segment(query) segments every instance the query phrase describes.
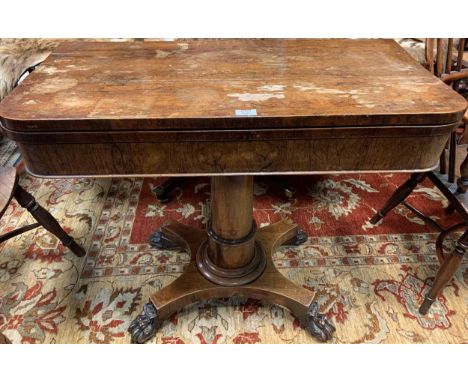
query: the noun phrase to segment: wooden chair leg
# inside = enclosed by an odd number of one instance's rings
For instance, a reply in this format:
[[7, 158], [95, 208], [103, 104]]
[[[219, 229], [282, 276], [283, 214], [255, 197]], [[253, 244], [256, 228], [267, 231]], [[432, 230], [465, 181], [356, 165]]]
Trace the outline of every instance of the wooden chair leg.
[[411, 175], [411, 177], [396, 190], [381, 210], [375, 215], [374, 215], [370, 221], [373, 225], [377, 223], [390, 211], [407, 198], [418, 184], [422, 182], [426, 176], [426, 173], [416, 173]]
[[468, 152], [467, 150], [467, 155], [462, 163], [460, 167], [460, 172], [461, 176], [460, 177], [457, 181], [458, 189], [457, 187], [457, 192], [461, 193], [465, 193], [467, 191], [468, 187]]
[[449, 146], [449, 142], [448, 140], [442, 152], [442, 153], [440, 157], [439, 166], [439, 172], [442, 174], [447, 174], [447, 163], [445, 155], [445, 151]]
[[456, 133], [452, 132], [450, 137], [449, 152], [448, 174], [448, 182], [450, 183], [454, 183], [455, 181], [455, 174], [456, 158], [457, 142], [456, 137]]
[[84, 249], [76, 243], [74, 239], [67, 234], [62, 228], [54, 217], [50, 213], [37, 203], [33, 196], [26, 191], [21, 186], [17, 186], [13, 196], [23, 208], [27, 209], [32, 216], [47, 230], [53, 234], [67, 247], [77, 256], [80, 257], [84, 256], [86, 253]]
[[419, 314], [425, 315], [435, 301], [440, 292], [453, 277], [464, 257], [468, 251], [468, 229], [458, 241], [455, 250], [445, 258], [437, 273], [432, 286], [425, 298], [419, 309]]

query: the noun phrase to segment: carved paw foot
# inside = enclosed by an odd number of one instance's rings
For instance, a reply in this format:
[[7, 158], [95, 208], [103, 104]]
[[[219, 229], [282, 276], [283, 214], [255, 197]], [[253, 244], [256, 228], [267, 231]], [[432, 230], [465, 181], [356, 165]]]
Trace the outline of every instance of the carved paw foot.
[[152, 191], [155, 195], [158, 200], [162, 203], [168, 203], [172, 198], [172, 194], [175, 189], [179, 187], [185, 182], [185, 178], [181, 177], [176, 177], [174, 178], [170, 178], [160, 185], [153, 188]]
[[317, 302], [312, 302], [308, 309], [307, 315], [304, 321], [304, 325], [305, 329], [309, 331], [311, 335], [312, 335], [322, 342], [325, 342], [331, 339], [333, 334], [337, 330], [331, 323], [323, 314], [319, 313], [319, 308]]
[[166, 250], [178, 248], [179, 246], [178, 244], [165, 235], [161, 228], [154, 233], [149, 237], [149, 241], [150, 245], [158, 249], [166, 249]]
[[152, 189], [152, 190], [158, 200], [162, 203], [168, 203], [171, 199], [171, 195], [170, 191], [165, 188], [161, 186], [158, 186]]
[[297, 229], [297, 231], [296, 236], [283, 244], [283, 245], [290, 246], [296, 246], [304, 244], [307, 241], [308, 237], [307, 233], [301, 229]]
[[154, 336], [157, 330], [160, 326], [160, 322], [158, 318], [158, 313], [156, 309], [152, 303], [146, 303], [143, 308], [143, 312], [134, 320], [133, 320], [128, 329], [128, 331], [131, 335], [131, 342], [138, 344], [143, 344]]

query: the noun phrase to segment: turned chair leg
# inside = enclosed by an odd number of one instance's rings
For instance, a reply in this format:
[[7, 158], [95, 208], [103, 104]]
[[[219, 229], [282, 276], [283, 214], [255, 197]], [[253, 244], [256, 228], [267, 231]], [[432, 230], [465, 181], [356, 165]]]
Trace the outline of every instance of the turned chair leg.
[[468, 187], [468, 153], [467, 151], [467, 155], [464, 160], [460, 166], [460, 177], [457, 181], [458, 189], [457, 187], [457, 192], [461, 193], [465, 193], [467, 191]]
[[53, 234], [67, 247], [76, 255], [80, 257], [84, 256], [86, 253], [84, 249], [76, 243], [74, 239], [67, 234], [62, 228], [54, 217], [50, 213], [37, 203], [33, 196], [26, 191], [22, 187], [18, 185], [15, 190], [13, 196], [23, 208], [27, 209], [30, 214], [47, 230]]
[[446, 145], [445, 145], [439, 160], [439, 172], [442, 174], [446, 174], [447, 172], [446, 150], [447, 149], [449, 148], [449, 141], [447, 141]]
[[456, 133], [452, 131], [450, 138], [449, 149], [449, 153], [448, 174], [448, 182], [450, 183], [454, 183], [455, 181], [455, 174], [456, 158], [457, 144]]
[[373, 225], [377, 223], [390, 211], [407, 198], [418, 184], [422, 182], [426, 176], [426, 173], [413, 173], [411, 177], [396, 190], [381, 210], [375, 215], [374, 215], [370, 221]]
[[435, 301], [440, 292], [453, 277], [463, 259], [464, 255], [468, 252], [468, 229], [458, 241], [455, 249], [450, 255], [446, 256], [439, 269], [434, 280], [432, 287], [431, 287], [419, 309], [419, 314], [425, 315]]

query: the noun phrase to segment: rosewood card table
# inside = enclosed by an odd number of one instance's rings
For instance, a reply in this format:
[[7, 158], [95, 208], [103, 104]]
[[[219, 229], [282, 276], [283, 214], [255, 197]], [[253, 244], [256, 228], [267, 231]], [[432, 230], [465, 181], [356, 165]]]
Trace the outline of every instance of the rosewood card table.
[[237, 295], [265, 300], [289, 308], [308, 331], [322, 341], [330, 339], [335, 328], [319, 311], [312, 292], [294, 284], [275, 269], [271, 257], [278, 246], [300, 244], [306, 237], [295, 225], [282, 222], [258, 229], [252, 215], [253, 175], [300, 174], [388, 171], [423, 172], [434, 168], [451, 132], [462, 117], [466, 106], [465, 100], [424, 69], [392, 40], [203, 40], [164, 42], [73, 42], [61, 44], [46, 61], [0, 104], [0, 113], [6, 135], [17, 142], [28, 170], [32, 175], [46, 177], [149, 176], [180, 176], [211, 175], [211, 217], [205, 231], [171, 221], [159, 229], [159, 248], [185, 248], [193, 258], [185, 271], [177, 280], [150, 296], [150, 301], [129, 328], [133, 342], [144, 342], [153, 336], [163, 320], [182, 307], [201, 299], [229, 297]]

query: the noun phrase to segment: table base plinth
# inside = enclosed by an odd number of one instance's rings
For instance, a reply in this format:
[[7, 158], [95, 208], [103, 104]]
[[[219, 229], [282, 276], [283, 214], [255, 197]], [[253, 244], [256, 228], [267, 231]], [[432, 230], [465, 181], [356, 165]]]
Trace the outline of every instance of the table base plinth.
[[217, 285], [234, 287], [237, 286], [250, 284], [262, 275], [266, 266], [266, 258], [265, 253], [261, 245], [256, 240], [254, 244], [254, 255], [251, 262], [245, 266], [238, 268], [222, 268], [213, 263], [210, 258], [208, 252], [208, 240], [205, 240], [198, 249], [196, 256], [196, 264], [199, 270], [205, 278]]
[[248, 298], [252, 298], [283, 306], [291, 311], [300, 321], [303, 327], [320, 341], [330, 340], [335, 329], [323, 314], [319, 313], [317, 304], [314, 300], [314, 293], [294, 284], [279, 272], [273, 264], [272, 255], [280, 245], [291, 242], [298, 234], [297, 226], [283, 222], [279, 222], [258, 230], [256, 234], [256, 243], [264, 252], [266, 263], [264, 271], [253, 281], [245, 285], [225, 286], [217, 284], [209, 280], [202, 274], [197, 265], [196, 255], [207, 240], [207, 233], [202, 230], [190, 227], [171, 221], [161, 229], [161, 235], [168, 246], [185, 248], [191, 256], [191, 261], [181, 276], [172, 283], [150, 296], [150, 302], [144, 306], [143, 312], [132, 322], [129, 328], [133, 343], [143, 343], [153, 337], [163, 321], [184, 307], [196, 302], [213, 298], [228, 298], [236, 295]]

